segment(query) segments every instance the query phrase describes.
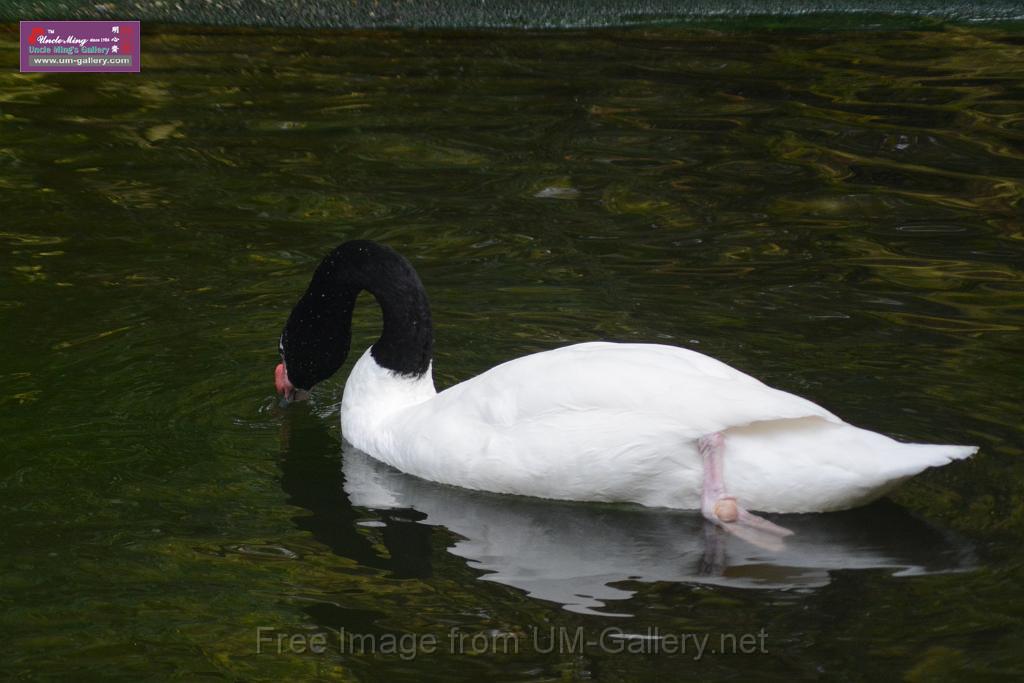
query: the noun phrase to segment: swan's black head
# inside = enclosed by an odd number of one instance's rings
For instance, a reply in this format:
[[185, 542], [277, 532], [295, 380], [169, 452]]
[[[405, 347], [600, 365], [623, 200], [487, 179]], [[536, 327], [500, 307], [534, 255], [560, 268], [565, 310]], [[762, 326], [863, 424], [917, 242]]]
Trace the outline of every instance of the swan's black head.
[[383, 367], [404, 375], [421, 375], [429, 370], [432, 352], [432, 325], [425, 291], [414, 269], [406, 259], [387, 246], [364, 240], [345, 242], [325, 257], [316, 270], [306, 291], [292, 310], [280, 338], [279, 351], [282, 361], [275, 373], [276, 390], [288, 400], [301, 400], [318, 383], [332, 376], [343, 364], [348, 354], [351, 338], [351, 318], [357, 296], [364, 289], [372, 293], [382, 308], [383, 330], [380, 338], [372, 347], [373, 358]]

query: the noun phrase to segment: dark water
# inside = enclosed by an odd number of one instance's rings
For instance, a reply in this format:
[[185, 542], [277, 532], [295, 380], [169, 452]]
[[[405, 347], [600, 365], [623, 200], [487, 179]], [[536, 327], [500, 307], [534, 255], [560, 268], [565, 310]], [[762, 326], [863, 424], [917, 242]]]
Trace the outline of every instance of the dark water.
[[[1024, 673], [1024, 465], [1021, 440], [1022, 328], [1024, 324], [1024, 37], [994, 29], [837, 34], [666, 30], [577, 33], [207, 33], [149, 32], [142, 75], [20, 75], [13, 32], [0, 34], [0, 329], [4, 365], [0, 395], [0, 676], [7, 678], [164, 678], [404, 680], [487, 677], [493, 680], [693, 678], [1009, 678]], [[321, 254], [355, 236], [386, 241], [412, 258], [431, 295], [437, 330], [436, 380], [444, 387], [522, 353], [595, 338], [675, 343], [710, 353], [773, 384], [812, 398], [854, 423], [909, 440], [980, 444], [978, 457], [921, 475], [865, 511], [786, 518], [798, 535], [783, 551], [769, 552], [707, 534], [693, 514], [611, 506], [562, 504], [445, 489], [391, 472], [342, 447], [336, 409], [347, 368], [307, 405], [277, 410], [271, 381], [280, 326]], [[404, 646], [436, 638], [436, 651], [400, 654], [339, 652], [341, 630]], [[651, 652], [661, 636], [709, 637], [708, 652]], [[329, 634], [323, 654], [277, 645], [276, 634]], [[356, 348], [374, 340], [378, 315], [367, 301], [357, 319]], [[720, 650], [746, 636], [747, 653]]]

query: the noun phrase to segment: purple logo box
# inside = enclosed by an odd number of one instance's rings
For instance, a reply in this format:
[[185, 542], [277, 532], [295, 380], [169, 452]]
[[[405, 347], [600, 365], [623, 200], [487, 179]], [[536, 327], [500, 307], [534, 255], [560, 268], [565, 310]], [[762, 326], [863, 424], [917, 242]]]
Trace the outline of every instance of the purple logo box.
[[20, 21], [20, 72], [139, 72], [141, 68], [140, 21]]

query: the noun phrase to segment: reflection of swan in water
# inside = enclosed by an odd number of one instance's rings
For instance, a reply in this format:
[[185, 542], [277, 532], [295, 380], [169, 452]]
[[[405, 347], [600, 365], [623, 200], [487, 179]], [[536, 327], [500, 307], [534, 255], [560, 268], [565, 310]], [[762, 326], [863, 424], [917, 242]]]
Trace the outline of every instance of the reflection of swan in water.
[[346, 444], [343, 463], [344, 489], [352, 505], [372, 509], [413, 509], [427, 516], [420, 523], [443, 526], [463, 538], [447, 550], [488, 573], [481, 578], [522, 589], [534, 597], [556, 602], [573, 611], [586, 612], [603, 606], [605, 601], [629, 598], [634, 592], [611, 584], [628, 580], [690, 582], [745, 588], [813, 588], [829, 584], [831, 571], [843, 569], [885, 569], [901, 576], [964, 569], [972, 565], [972, 550], [964, 541], [930, 526], [890, 502], [843, 514], [787, 516], [786, 524], [798, 533], [774, 552], [756, 547], [719, 530], [694, 513], [646, 508], [574, 503], [498, 495], [440, 485], [398, 472]]

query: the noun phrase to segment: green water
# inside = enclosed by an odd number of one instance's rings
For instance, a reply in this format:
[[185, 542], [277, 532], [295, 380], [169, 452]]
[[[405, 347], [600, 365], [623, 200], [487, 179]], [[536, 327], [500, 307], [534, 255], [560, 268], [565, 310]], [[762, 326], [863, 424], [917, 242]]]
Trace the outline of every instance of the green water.
[[[155, 30], [145, 34], [141, 75], [17, 74], [16, 34], [0, 34], [0, 351], [0, 598], [0, 678], [39, 679], [422, 680], [454, 678], [504, 680], [802, 677], [906, 679], [1019, 677], [1024, 670], [1024, 472], [1020, 411], [1024, 314], [1024, 37], [995, 29], [836, 34], [665, 30], [555, 33], [294, 33]], [[412, 259], [428, 289], [436, 319], [436, 381], [445, 387], [517, 355], [593, 338], [674, 343], [707, 352], [774, 385], [814, 399], [853, 423], [907, 440], [979, 444], [980, 455], [903, 483], [886, 501], [856, 513], [782, 518], [798, 532], [789, 556], [732, 543], [716, 558], [695, 514], [562, 504], [454, 491], [396, 475], [343, 450], [336, 409], [348, 366], [307, 404], [278, 410], [271, 384], [279, 329], [318, 259], [341, 240], [358, 237], [386, 241]], [[579, 629], [593, 642], [609, 627], [629, 633], [764, 634], [763, 648], [747, 653], [634, 653], [607, 642], [549, 652], [533, 636]], [[335, 640], [320, 654], [256, 643], [260, 626], [273, 633], [437, 638], [437, 651], [415, 655], [341, 652]], [[355, 349], [374, 341], [378, 314], [364, 301], [356, 319]], [[457, 649], [457, 637], [513, 638], [520, 651]], [[352, 486], [368, 470], [395, 499], [391, 510]]]

